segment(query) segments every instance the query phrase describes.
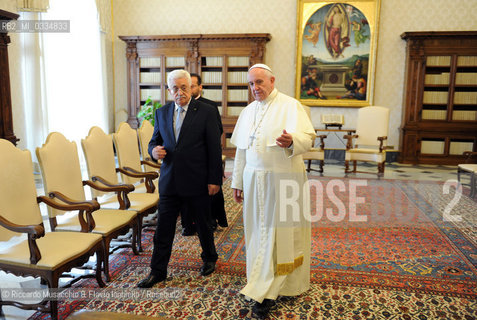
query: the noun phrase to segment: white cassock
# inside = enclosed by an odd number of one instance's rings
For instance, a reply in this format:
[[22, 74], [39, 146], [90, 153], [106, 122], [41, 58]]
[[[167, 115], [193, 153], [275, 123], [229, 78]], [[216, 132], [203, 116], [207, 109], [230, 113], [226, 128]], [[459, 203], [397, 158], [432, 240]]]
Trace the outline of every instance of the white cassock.
[[[261, 102], [255, 101], [242, 110], [230, 141], [237, 147], [233, 173], [232, 188], [243, 190], [244, 194], [243, 210], [246, 247], [247, 284], [240, 293], [261, 303], [265, 299], [276, 299], [278, 295], [289, 296], [296, 296], [309, 289], [310, 279], [310, 251], [311, 239], [310, 220], [303, 217], [309, 217], [309, 188], [302, 189], [307, 180], [304, 163], [301, 155], [310, 149], [315, 137], [313, 126], [302, 105], [296, 100], [274, 89], [266, 100]], [[284, 129], [293, 136], [292, 148], [281, 148], [276, 143], [276, 139], [282, 135]], [[292, 191], [283, 187], [282, 183], [295, 185], [300, 191], [298, 197], [279, 193], [284, 190]], [[291, 198], [296, 205], [284, 206], [279, 199]]]

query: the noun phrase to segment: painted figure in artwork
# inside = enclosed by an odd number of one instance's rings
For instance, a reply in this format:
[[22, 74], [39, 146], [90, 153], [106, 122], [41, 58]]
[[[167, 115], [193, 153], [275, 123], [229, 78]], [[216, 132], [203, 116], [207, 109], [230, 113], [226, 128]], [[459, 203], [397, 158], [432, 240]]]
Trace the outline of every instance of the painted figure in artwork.
[[342, 53], [345, 47], [349, 47], [349, 37], [346, 36], [346, 32], [348, 28], [348, 23], [347, 17], [344, 11], [337, 5], [331, 8], [332, 12], [330, 13], [326, 23], [326, 27], [328, 31], [327, 48], [331, 55], [335, 58], [344, 57]]
[[301, 99], [320, 100], [349, 99], [365, 101], [368, 97], [367, 90], [368, 86], [371, 50], [371, 42], [372, 34], [369, 19], [360, 9], [352, 5], [341, 2], [335, 2], [321, 6], [317, 6], [317, 11], [310, 10], [306, 13], [307, 19], [303, 26], [301, 44], [301, 69], [300, 76], [297, 80], [297, 85], [299, 89], [299, 96]]
[[344, 95], [335, 97], [338, 99], [350, 99], [365, 100], [366, 98], [366, 93], [367, 87], [366, 78], [363, 76], [359, 76], [359, 77], [355, 75], [352, 79], [346, 81], [345, 86], [346, 89], [348, 90]]
[[302, 90], [305, 91], [308, 96], [313, 96], [320, 99], [327, 99], [322, 94], [319, 88], [320, 86], [317, 70], [317, 68], [308, 68], [307, 73], [308, 73], [306, 76], [302, 77]]
[[367, 21], [363, 19], [364, 20], [360, 23], [356, 21], [352, 21], [352, 29], [354, 32], [354, 39], [357, 47], [359, 47], [359, 44], [364, 43], [368, 38], [369, 40], [369, 35], [366, 35], [364, 30], [361, 26], [367, 24]]
[[309, 41], [313, 44], [313, 47], [316, 47], [317, 42], [318, 44], [319, 37], [320, 31], [321, 33], [322, 22], [318, 22], [316, 23], [307, 23], [307, 26], [309, 26], [309, 35], [305, 35], [305, 39]]

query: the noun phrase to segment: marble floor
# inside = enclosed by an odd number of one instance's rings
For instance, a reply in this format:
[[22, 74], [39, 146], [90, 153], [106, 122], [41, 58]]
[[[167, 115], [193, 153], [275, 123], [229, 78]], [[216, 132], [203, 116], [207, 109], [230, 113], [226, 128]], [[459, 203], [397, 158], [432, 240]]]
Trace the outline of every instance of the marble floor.
[[[394, 163], [386, 163], [385, 174], [380, 178], [389, 179], [417, 180], [446, 181], [450, 179], [457, 180], [457, 166], [431, 165], [413, 165]], [[324, 171], [320, 176], [327, 177], [331, 177], [342, 178], [346, 177], [344, 171], [344, 161], [328, 159], [325, 162]], [[355, 177], [359, 178], [378, 179], [377, 172], [377, 168], [375, 164], [370, 163], [358, 162], [358, 171], [364, 171], [370, 173], [364, 173], [348, 174], [347, 177], [351, 178]], [[227, 160], [226, 165], [226, 172], [231, 172], [233, 169], [233, 160]], [[318, 162], [313, 161], [311, 168], [316, 170], [319, 169]], [[320, 175], [317, 171], [312, 171], [309, 175]]]
[[[424, 180], [438, 181], [457, 180], [457, 166], [427, 165], [405, 165], [397, 163], [390, 163], [386, 164], [385, 175], [381, 178], [388, 179]], [[40, 280], [29, 277], [24, 278], [13, 276], [0, 270], [0, 288], [36, 288], [40, 287]], [[321, 176], [328, 177], [345, 178], [343, 161], [330, 160], [326, 160], [323, 175]], [[5, 320], [14, 320], [26, 319], [35, 312], [21, 310], [17, 308], [8, 306], [3, 308], [5, 315]], [[376, 166], [371, 164], [359, 163], [358, 170], [367, 171], [371, 173], [366, 173], [348, 174], [348, 179], [353, 177], [370, 179], [378, 179], [376, 173]], [[233, 160], [226, 160], [226, 172], [231, 172], [233, 169]], [[39, 176], [37, 182], [38, 193], [43, 194], [41, 179]], [[318, 163], [312, 163], [312, 169], [318, 169]], [[321, 175], [317, 172], [313, 172], [309, 175]]]

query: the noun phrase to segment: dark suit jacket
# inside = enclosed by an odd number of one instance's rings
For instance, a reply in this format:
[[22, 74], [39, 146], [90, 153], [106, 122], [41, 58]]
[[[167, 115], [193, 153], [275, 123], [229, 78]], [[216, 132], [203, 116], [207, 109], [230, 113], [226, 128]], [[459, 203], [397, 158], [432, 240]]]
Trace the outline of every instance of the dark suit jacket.
[[203, 97], [204, 96], [201, 96], [197, 99], [195, 100], [200, 101], [215, 107], [215, 108], [217, 111], [217, 113], [216, 114], [219, 122], [220, 130], [220, 132], [221, 136], [223, 132], [223, 128], [220, 114], [218, 109], [218, 105], [216, 102]]
[[222, 185], [221, 151], [219, 126], [216, 115], [216, 108], [198, 101], [191, 99], [186, 115], [183, 122], [177, 143], [176, 144], [173, 127], [173, 118], [175, 105], [172, 101], [156, 111], [154, 132], [148, 147], [149, 154], [152, 158], [152, 149], [158, 145], [164, 146], [167, 153], [162, 163], [159, 181], [159, 193], [165, 195], [195, 196], [208, 194], [207, 184]]

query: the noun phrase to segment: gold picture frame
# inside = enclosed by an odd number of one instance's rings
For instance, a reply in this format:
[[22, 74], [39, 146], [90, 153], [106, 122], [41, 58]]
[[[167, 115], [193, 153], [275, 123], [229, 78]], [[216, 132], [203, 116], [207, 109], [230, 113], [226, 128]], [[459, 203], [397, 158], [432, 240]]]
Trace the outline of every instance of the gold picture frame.
[[297, 7], [297, 38], [296, 88], [295, 97], [303, 104], [309, 106], [344, 107], [360, 107], [372, 105], [374, 97], [374, 85], [378, 32], [380, 5], [380, 0], [324, 1], [298, 0]]

